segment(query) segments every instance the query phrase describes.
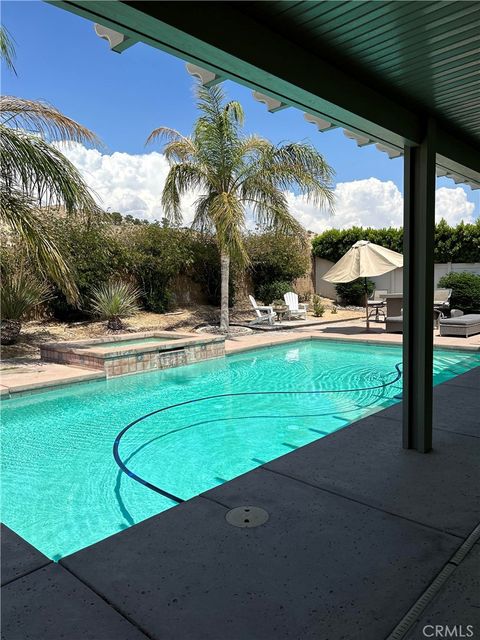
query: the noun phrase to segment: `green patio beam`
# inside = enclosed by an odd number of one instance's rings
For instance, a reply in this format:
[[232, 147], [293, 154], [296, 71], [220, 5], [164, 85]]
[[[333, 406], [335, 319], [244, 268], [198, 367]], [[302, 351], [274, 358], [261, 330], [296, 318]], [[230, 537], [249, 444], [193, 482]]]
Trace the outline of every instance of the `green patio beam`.
[[424, 138], [419, 146], [405, 148], [404, 165], [404, 237], [403, 242], [404, 262], [403, 285], [403, 447], [426, 453], [432, 449], [433, 358], [433, 317], [435, 198], [436, 127], [434, 120], [430, 120], [426, 128]]

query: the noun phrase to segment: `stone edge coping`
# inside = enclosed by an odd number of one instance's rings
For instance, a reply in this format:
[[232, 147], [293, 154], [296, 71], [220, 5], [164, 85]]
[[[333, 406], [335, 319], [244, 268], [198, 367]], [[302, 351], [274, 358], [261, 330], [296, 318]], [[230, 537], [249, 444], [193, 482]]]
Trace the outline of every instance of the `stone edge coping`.
[[[401, 342], [391, 342], [380, 339], [359, 337], [351, 338], [344, 338], [336, 336], [328, 336], [309, 333], [281, 336], [275, 340], [271, 340], [254, 344], [225, 345], [226, 356], [258, 349], [272, 347], [295, 342], [311, 340], [326, 340], [345, 343], [362, 343], [386, 346], [401, 346]], [[68, 385], [85, 382], [96, 379], [105, 378], [105, 371], [93, 371], [72, 379], [66, 378], [45, 382], [41, 381], [24, 385], [11, 389], [5, 386], [0, 386], [0, 398], [7, 399], [14, 395], [32, 391], [39, 391], [57, 387], [64, 387]], [[480, 345], [438, 345], [434, 345], [434, 350], [457, 350], [475, 353], [480, 351]], [[202, 340], [195, 336], [186, 340], [180, 340], [176, 346], [180, 343], [187, 345], [221, 342], [225, 342], [224, 336], [213, 336]], [[154, 332], [148, 332], [148, 335], [141, 334], [142, 337], [153, 337]], [[157, 349], [159, 345], [153, 345], [153, 350]], [[45, 343], [54, 345], [58, 343]], [[87, 351], [81, 351], [83, 355]], [[117, 353], [126, 353], [122, 351]]]
[[[60, 353], [68, 353], [104, 359], [118, 357], [122, 355], [157, 351], [160, 347], [164, 350], [171, 350], [188, 346], [196, 346], [204, 344], [218, 343], [226, 341], [224, 336], [200, 336], [196, 334], [176, 334], [165, 332], [152, 332], [125, 334], [115, 337], [121, 339], [103, 338], [68, 342], [52, 343], [43, 343], [40, 347], [42, 355], [46, 351], [54, 351]], [[159, 342], [134, 345], [129, 345], [124, 349], [120, 346], [110, 348], [101, 346], [110, 342], [119, 342], [122, 338], [126, 340], [152, 338], [159, 337]], [[170, 339], [162, 343], [161, 337]]]
[[[86, 372], [71, 378], [67, 377], [49, 380], [44, 380], [11, 387], [4, 385], [0, 388], [0, 400], [6, 400], [18, 396], [27, 395], [31, 392], [38, 392], [65, 387], [74, 384], [106, 379], [106, 375], [104, 371], [96, 370], [84, 371]], [[63, 366], [70, 366], [66, 364]]]

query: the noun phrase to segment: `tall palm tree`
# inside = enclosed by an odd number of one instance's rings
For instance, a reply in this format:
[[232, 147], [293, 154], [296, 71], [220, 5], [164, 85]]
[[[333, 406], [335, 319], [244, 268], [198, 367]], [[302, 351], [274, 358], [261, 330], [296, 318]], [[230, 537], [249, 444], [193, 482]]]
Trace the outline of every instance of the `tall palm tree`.
[[[99, 141], [92, 132], [46, 103], [8, 96], [0, 96], [0, 213], [2, 222], [22, 239], [29, 254], [40, 271], [49, 276], [57, 283], [72, 301], [77, 299], [78, 293], [69, 267], [60, 249], [50, 236], [38, 208], [53, 205], [63, 205], [67, 213], [91, 214], [99, 209], [82, 177], [73, 164], [51, 143], [57, 141], [72, 141], [95, 144]], [[0, 55], [13, 71], [14, 49], [6, 31], [0, 27]]]
[[226, 102], [223, 90], [218, 85], [210, 88], [198, 87], [197, 92], [200, 115], [195, 124], [192, 135], [187, 137], [170, 128], [164, 127], [153, 130], [146, 142], [165, 139], [164, 152], [171, 166], [162, 192], [162, 203], [166, 217], [177, 224], [181, 222], [181, 197], [192, 190], [199, 195], [195, 203], [194, 228], [215, 232], [220, 254], [221, 272], [221, 298], [220, 329], [226, 333], [229, 326], [228, 293], [230, 263], [232, 258], [244, 266], [249, 263], [244, 241], [247, 218], [250, 214], [258, 226], [294, 236], [305, 237], [305, 232], [297, 220], [290, 213], [285, 192], [292, 187], [318, 206], [333, 205], [332, 181], [333, 171], [318, 151], [309, 143], [285, 143], [277, 146], [257, 135], [243, 134], [244, 114], [241, 105], [237, 101]]

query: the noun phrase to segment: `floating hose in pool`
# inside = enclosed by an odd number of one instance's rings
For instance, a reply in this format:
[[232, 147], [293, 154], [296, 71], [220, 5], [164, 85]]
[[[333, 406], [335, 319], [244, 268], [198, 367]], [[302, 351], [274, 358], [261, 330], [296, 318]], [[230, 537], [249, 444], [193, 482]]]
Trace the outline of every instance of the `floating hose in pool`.
[[[156, 486], [130, 470], [120, 456], [119, 451], [120, 442], [127, 431], [140, 422], [154, 415], [176, 408], [213, 399], [248, 396], [285, 395], [307, 395], [352, 393], [386, 388], [394, 384], [400, 379], [402, 375], [400, 367], [401, 363], [397, 363], [395, 366], [396, 373], [395, 378], [388, 382], [373, 386], [350, 389], [328, 390], [293, 391], [251, 391], [213, 395], [184, 401], [155, 410], [144, 415], [130, 423], [119, 432], [115, 439], [113, 447], [113, 455], [116, 462], [119, 467], [126, 475], [149, 489], [154, 491], [175, 502], [180, 503], [184, 500]], [[221, 421], [223, 419], [212, 419], [185, 426], [166, 433], [158, 437], [163, 437], [167, 435], [203, 424], [211, 422]], [[267, 417], [313, 417], [305, 415], [303, 416], [243, 416], [241, 419]]]

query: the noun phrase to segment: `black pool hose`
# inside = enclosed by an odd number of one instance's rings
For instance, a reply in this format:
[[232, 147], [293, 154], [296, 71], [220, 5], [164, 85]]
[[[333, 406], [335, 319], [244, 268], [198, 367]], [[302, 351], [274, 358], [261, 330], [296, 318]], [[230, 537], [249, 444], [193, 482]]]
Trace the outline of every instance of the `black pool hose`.
[[[113, 447], [113, 455], [116, 462], [120, 469], [129, 477], [150, 489], [177, 503], [185, 502], [184, 500], [160, 488], [141, 477], [129, 469], [119, 455], [119, 445], [125, 433], [135, 425], [144, 420], [154, 415], [182, 406], [214, 399], [233, 397], [268, 395], [300, 395], [352, 393], [356, 392], [376, 390], [385, 388], [394, 384], [400, 379], [402, 375], [400, 367], [401, 363], [395, 364], [396, 374], [395, 378], [389, 382], [384, 383], [370, 387], [350, 389], [328, 390], [292, 391], [256, 391], [221, 394], [192, 399], [157, 409], [144, 415], [130, 423], [119, 432], [115, 439]], [[217, 421], [217, 419], [204, 421], [176, 429], [166, 433], [158, 437], [161, 437], [202, 424]], [[272, 417], [311, 417], [313, 416], [301, 415], [299, 416], [243, 416], [242, 419], [249, 418]]]

